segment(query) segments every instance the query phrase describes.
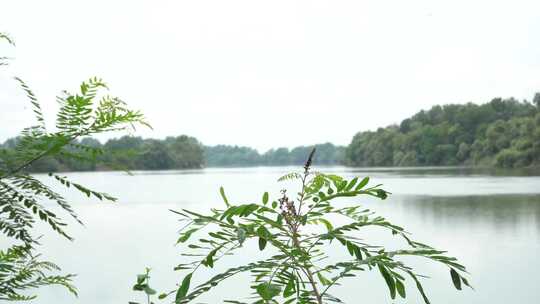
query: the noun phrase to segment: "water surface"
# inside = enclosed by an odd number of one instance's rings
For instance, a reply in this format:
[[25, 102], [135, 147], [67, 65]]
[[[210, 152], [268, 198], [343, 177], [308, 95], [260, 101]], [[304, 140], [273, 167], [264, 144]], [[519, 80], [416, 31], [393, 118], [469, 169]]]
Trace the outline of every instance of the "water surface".
[[[433, 303], [492, 304], [501, 303], [540, 303], [539, 287], [540, 253], [540, 177], [532, 171], [499, 171], [446, 168], [422, 168], [391, 169], [385, 168], [355, 169], [337, 167], [318, 169], [348, 176], [370, 176], [374, 182], [384, 184], [385, 189], [393, 193], [387, 201], [358, 200], [363, 204], [412, 232], [415, 239], [448, 251], [468, 267], [475, 290], [456, 291], [452, 287], [447, 269], [438, 265], [426, 265], [420, 261], [411, 261], [422, 272], [431, 276], [424, 284]], [[172, 272], [172, 267], [183, 260], [180, 248], [174, 246], [180, 225], [169, 209], [187, 208], [202, 211], [222, 204], [217, 189], [223, 184], [231, 201], [242, 203], [259, 200], [262, 192], [268, 191], [276, 197], [285, 185], [275, 182], [278, 177], [294, 168], [275, 167], [269, 168], [217, 169], [174, 171], [135, 172], [133, 176], [120, 172], [71, 173], [67, 177], [90, 187], [113, 194], [119, 198], [118, 203], [108, 204], [89, 201], [74, 193], [68, 195], [86, 226], [71, 225], [70, 230], [77, 240], [70, 243], [51, 233], [44, 235], [42, 251], [46, 257], [61, 264], [65, 271], [79, 274], [75, 280], [81, 294], [77, 300], [58, 288], [43, 289], [35, 303], [115, 304], [143, 298], [131, 291], [135, 276], [147, 266], [153, 269], [152, 284], [160, 291], [172, 289], [181, 279], [183, 274]], [[348, 303], [405, 303], [390, 300], [383, 280], [375, 273], [367, 273], [349, 281], [335, 292]], [[237, 295], [248, 295], [244, 278], [239, 277], [217, 289], [213, 297], [200, 298], [200, 302], [217, 303], [225, 296], [230, 299]], [[227, 260], [216, 269], [245, 263], [258, 251], [255, 246], [248, 246], [235, 257]], [[389, 239], [387, 233], [369, 229], [361, 236], [374, 243], [395, 244], [396, 239]], [[407, 303], [421, 303], [413, 286], [407, 288]], [[202, 272], [194, 278], [194, 283], [203, 281], [210, 274]]]

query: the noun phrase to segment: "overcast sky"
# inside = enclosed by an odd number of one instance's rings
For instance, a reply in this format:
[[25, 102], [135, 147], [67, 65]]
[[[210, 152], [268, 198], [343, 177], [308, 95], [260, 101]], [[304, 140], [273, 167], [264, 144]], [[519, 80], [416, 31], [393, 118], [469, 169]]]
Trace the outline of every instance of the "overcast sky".
[[427, 109], [436, 104], [474, 102], [482, 103], [499, 96], [530, 100], [535, 92], [540, 90], [540, 4], [539, 0], [523, 1], [470, 0], [388, 1], [383, 0], [327, 1], [254, 1], [179, 1], [27, 1], [2, 1], [0, 12], [0, 31], [7, 32], [16, 39], [17, 47], [0, 46], [0, 54], [15, 57], [10, 67], [0, 72], [0, 141], [15, 135], [32, 121], [28, 104], [10, 77], [17, 75], [26, 80], [39, 97], [51, 124], [56, 107], [55, 97], [60, 90], [76, 90], [80, 81], [92, 76], [102, 77], [110, 84], [112, 94], [122, 97], [132, 107], [143, 111], [155, 130], [138, 130], [140, 136], [161, 138], [171, 135], [188, 134], [196, 137], [205, 144], [234, 144], [251, 146], [263, 151], [272, 147], [305, 145], [328, 141], [338, 144], [348, 144], [355, 133], [396, 123], [422, 109]]

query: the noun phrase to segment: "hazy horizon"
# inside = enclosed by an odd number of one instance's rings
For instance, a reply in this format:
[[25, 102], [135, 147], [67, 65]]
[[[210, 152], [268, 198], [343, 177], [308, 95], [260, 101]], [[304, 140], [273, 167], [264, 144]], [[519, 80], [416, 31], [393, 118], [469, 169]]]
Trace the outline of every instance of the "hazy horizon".
[[[226, 144], [252, 147], [261, 152], [278, 147], [289, 147], [327, 142], [347, 146], [356, 132], [375, 129], [399, 122], [417, 112], [437, 104], [474, 102], [482, 104], [496, 97], [531, 100], [540, 87], [540, 43], [536, 38], [540, 33], [540, 5], [534, 1], [499, 2], [495, 1], [431, 1], [385, 2], [372, 1], [332, 1], [276, 1], [269, 3], [254, 1], [206, 1], [188, 2], [166, 1], [96, 1], [89, 5], [72, 1], [21, 1], [5, 3], [0, 14], [0, 29], [12, 35], [17, 44], [16, 48], [0, 45], [2, 53], [14, 58], [10, 67], [0, 71], [0, 104], [10, 111], [0, 112], [0, 140], [16, 136], [20, 130], [32, 123], [32, 114], [27, 101], [11, 77], [18, 76], [26, 80], [41, 101], [49, 126], [56, 111], [55, 96], [62, 90], [76, 90], [80, 82], [92, 76], [102, 77], [110, 86], [112, 94], [124, 98], [132, 108], [141, 109], [155, 130], [139, 130], [133, 135], [155, 138], [184, 134], [195, 137], [206, 145]], [[120, 136], [115, 134], [99, 140]]]

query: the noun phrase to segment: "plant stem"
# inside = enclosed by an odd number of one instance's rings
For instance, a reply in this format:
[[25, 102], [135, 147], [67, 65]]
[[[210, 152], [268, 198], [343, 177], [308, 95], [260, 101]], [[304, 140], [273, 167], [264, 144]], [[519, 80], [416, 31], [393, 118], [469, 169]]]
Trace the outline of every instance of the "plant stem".
[[[315, 294], [317, 301], [318, 304], [323, 304], [321, 296], [316, 283], [312, 272], [309, 266], [305, 265], [303, 268], [305, 271], [307, 277], [313, 289], [313, 293]], [[302, 250], [300, 243], [297, 236], [297, 232], [293, 231], [292, 235], [292, 239], [295, 246], [296, 247], [300, 250]]]
[[[309, 167], [314, 151], [313, 151], [308, 160], [305, 167], [304, 175], [302, 179], [302, 188], [299, 199], [299, 205], [296, 223], [290, 226], [293, 243], [296, 248], [302, 251], [302, 247], [298, 238], [298, 234], [300, 223], [299, 219], [301, 216], [301, 210], [303, 203], [305, 195], [306, 184], [307, 178], [309, 174]], [[310, 284], [311, 284], [314, 293], [318, 304], [323, 304], [321, 295], [318, 289], [317, 285], [310, 267], [307, 265], [303, 267], [303, 268]]]

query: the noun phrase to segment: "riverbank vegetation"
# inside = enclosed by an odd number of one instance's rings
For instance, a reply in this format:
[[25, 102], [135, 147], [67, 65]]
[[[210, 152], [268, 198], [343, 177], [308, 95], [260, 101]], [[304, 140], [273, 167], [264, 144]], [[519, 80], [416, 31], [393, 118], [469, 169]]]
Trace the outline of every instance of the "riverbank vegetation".
[[[397, 125], [357, 133], [347, 147], [339, 146], [328, 143], [292, 148], [279, 148], [260, 153], [255, 149], [249, 147], [225, 145], [205, 146], [195, 138], [184, 135], [166, 138], [162, 140], [128, 136], [108, 140], [103, 144], [93, 138], [83, 138], [78, 144], [102, 148], [105, 152], [90, 162], [66, 158], [62, 155], [47, 158], [35, 163], [29, 169], [35, 172], [113, 170], [121, 169], [136, 170], [157, 170], [211, 167], [285, 166], [302, 164], [302, 157], [314, 147], [319, 151], [315, 161], [320, 165], [377, 166], [473, 166], [514, 168], [540, 166], [540, 94], [536, 94], [532, 102], [496, 98], [489, 102], [481, 105], [471, 103], [436, 106], [427, 111], [421, 111]], [[9, 153], [16, 146], [18, 139], [13, 137], [0, 145], [1, 153]]]
[[[205, 146], [194, 137], [183, 135], [175, 137], [168, 137], [162, 140], [156, 139], [145, 139], [133, 136], [125, 136], [108, 140], [104, 144], [93, 138], [84, 138], [75, 142], [78, 145], [102, 149], [103, 153], [92, 159], [77, 159], [67, 158], [62, 155], [56, 155], [41, 159], [27, 168], [30, 172], [89, 171], [118, 170], [153, 170], [190, 169], [208, 167], [238, 167], [261, 166], [281, 166], [298, 165], [302, 163], [302, 158], [314, 147], [321, 151], [317, 159], [319, 165], [340, 165], [346, 148], [328, 143], [311, 146], [300, 146], [292, 149], [284, 148], [272, 149], [262, 154], [253, 148], [227, 145]], [[0, 152], [8, 155], [12, 153], [18, 142], [19, 138], [11, 138], [0, 145]]]
[[[200, 168], [204, 165], [203, 146], [193, 137], [183, 135], [175, 137], [168, 137], [164, 140], [144, 139], [140, 137], [128, 136], [108, 140], [104, 145], [97, 140], [89, 137], [74, 141], [74, 145], [68, 148], [67, 152], [72, 152], [80, 146], [98, 149], [103, 152], [90, 159], [75, 159], [67, 157], [63, 154], [49, 156], [41, 159], [30, 166], [28, 170], [34, 172], [81, 171], [118, 170], [154, 170]], [[4, 154], [11, 154], [19, 140], [15, 138], [7, 141], [3, 144]]]
[[295, 166], [300, 165], [304, 162], [305, 155], [308, 155], [312, 148], [316, 148], [318, 152], [314, 160], [319, 165], [337, 165], [341, 164], [344, 156], [345, 147], [341, 146], [337, 146], [330, 143], [325, 143], [312, 146], [300, 146], [292, 149], [284, 148], [271, 149], [265, 153], [261, 154], [255, 149], [247, 147], [221, 145], [213, 146], [206, 146], [205, 153], [206, 164], [210, 167], [228, 167], [235, 166], [239, 167], [246, 166]]
[[491, 102], [479, 105], [471, 103], [436, 106], [427, 111], [421, 111], [397, 125], [393, 125], [376, 130], [357, 133], [346, 151], [345, 164], [352, 166], [453, 166], [457, 165], [511, 167], [540, 166], [540, 94], [536, 94], [532, 102], [495, 98]]

